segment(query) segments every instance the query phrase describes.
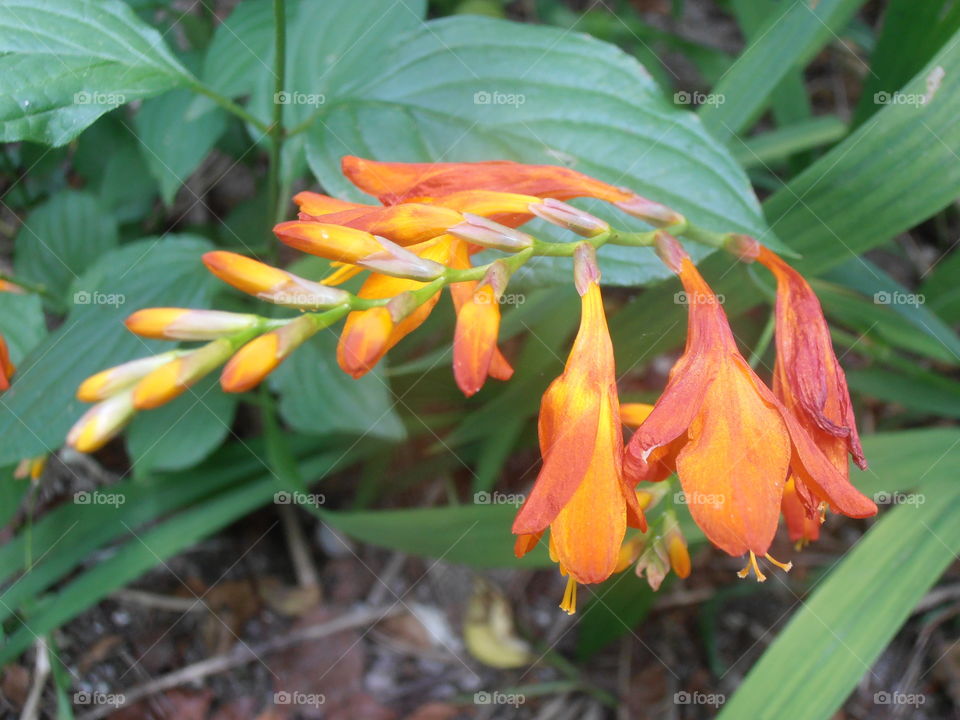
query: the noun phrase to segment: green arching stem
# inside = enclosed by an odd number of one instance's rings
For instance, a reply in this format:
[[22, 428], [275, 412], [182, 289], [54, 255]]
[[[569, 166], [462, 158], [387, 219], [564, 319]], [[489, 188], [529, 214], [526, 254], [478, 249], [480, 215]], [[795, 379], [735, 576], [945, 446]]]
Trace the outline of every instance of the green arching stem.
[[776, 317], [774, 312], [771, 312], [760, 336], [753, 350], [749, 359], [749, 364], [751, 368], [756, 369], [767, 349], [773, 337], [775, 326]]
[[274, 20], [274, 73], [275, 79], [274, 88], [272, 121], [269, 127], [270, 143], [270, 151], [268, 175], [268, 208], [274, 213], [273, 222], [279, 222], [282, 218], [284, 206], [280, 204], [280, 175], [283, 143], [285, 138], [283, 126], [283, 106], [278, 100], [279, 95], [284, 92], [286, 57], [286, 23], [285, 0], [273, 0]]
[[253, 126], [262, 133], [269, 134], [271, 127], [228, 97], [224, 96], [198, 80], [194, 79], [188, 85], [189, 89], [210, 99], [220, 107]]

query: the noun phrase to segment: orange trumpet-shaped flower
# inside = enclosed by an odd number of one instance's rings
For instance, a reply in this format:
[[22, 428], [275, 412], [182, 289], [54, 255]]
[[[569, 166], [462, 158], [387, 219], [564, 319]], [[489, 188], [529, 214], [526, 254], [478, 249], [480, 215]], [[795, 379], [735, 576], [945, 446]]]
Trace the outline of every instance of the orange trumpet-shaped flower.
[[497, 351], [497, 338], [500, 322], [499, 300], [507, 281], [507, 272], [503, 266], [495, 263], [458, 310], [454, 341], [454, 354], [453, 365], [456, 382], [466, 396], [470, 397], [481, 389], [488, 376]]
[[632, 486], [624, 481], [622, 470], [622, 436], [613, 353], [604, 313], [596, 266], [580, 275], [578, 289], [582, 295], [582, 321], [563, 373], [549, 386], [542, 400], [539, 419], [539, 436], [543, 465], [532, 491], [519, 511], [511, 530], [518, 536], [516, 551], [520, 556], [530, 549], [539, 535], [549, 526], [551, 553], [569, 580], [563, 608], [571, 613], [575, 607], [575, 583], [600, 583], [616, 570], [627, 524], [645, 530], [647, 526]]
[[625, 457], [625, 470], [630, 480], [645, 480], [654, 451], [663, 448], [659, 462], [677, 471], [693, 517], [712, 543], [735, 557], [749, 552], [755, 570], [755, 555], [766, 556], [776, 531], [784, 485], [790, 471], [827, 498], [836, 511], [852, 517], [865, 517], [877, 513], [875, 504], [856, 490], [828, 460], [792, 414], [758, 378], [738, 350], [725, 315], [716, 297], [675, 239], [662, 233], [657, 246], [665, 262], [680, 278], [687, 293], [689, 325], [686, 349], [672, 370], [665, 391], [650, 414], [630, 440]]
[[[847, 477], [849, 469], [847, 454], [851, 455], [855, 463], [863, 470], [867, 467], [857, 430], [844, 372], [835, 356], [828, 326], [816, 295], [803, 277], [773, 252], [760, 246], [755, 258], [773, 273], [777, 280], [776, 321], [776, 356], [773, 388], [776, 395], [793, 414], [820, 449], [843, 476]], [[799, 478], [796, 491], [810, 515], [818, 515], [817, 506], [822, 501], [829, 500]]]

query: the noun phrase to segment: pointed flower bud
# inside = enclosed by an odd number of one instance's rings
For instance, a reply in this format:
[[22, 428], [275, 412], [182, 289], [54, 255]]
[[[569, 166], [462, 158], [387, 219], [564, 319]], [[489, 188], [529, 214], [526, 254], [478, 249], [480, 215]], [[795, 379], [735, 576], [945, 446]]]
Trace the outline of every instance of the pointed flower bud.
[[374, 367], [388, 350], [395, 323], [389, 309], [383, 306], [351, 314], [348, 324], [344, 329], [337, 350], [337, 361], [343, 371], [355, 378], [361, 377]]
[[597, 262], [595, 247], [586, 242], [581, 242], [574, 252], [574, 281], [579, 294], [583, 297], [592, 285], [599, 284], [600, 272]]
[[466, 222], [451, 227], [448, 232], [456, 237], [476, 245], [508, 252], [518, 252], [532, 246], [534, 241], [530, 235], [480, 216], [469, 213], [464, 213]]
[[245, 392], [255, 387], [269, 374], [274, 370], [298, 347], [322, 327], [313, 316], [303, 315], [274, 330], [259, 336], [242, 347], [227, 363], [221, 375], [220, 383], [223, 390], [232, 393]]
[[140, 336], [157, 339], [208, 340], [231, 335], [257, 327], [262, 320], [256, 315], [207, 310], [197, 310], [178, 308], [150, 308], [135, 312], [125, 320], [125, 324], [130, 331]]
[[176, 350], [131, 361], [100, 372], [86, 379], [79, 387], [76, 394], [77, 398], [84, 402], [98, 402], [104, 400], [136, 383], [155, 369], [182, 355], [185, 351]]
[[364, 231], [339, 225], [307, 221], [287, 221], [274, 226], [274, 232], [280, 241], [300, 251], [326, 258], [330, 260], [355, 264], [362, 258], [383, 251], [382, 246], [372, 234]]
[[128, 390], [116, 394], [92, 407], [76, 422], [67, 435], [66, 441], [69, 446], [82, 453], [90, 453], [99, 449], [123, 429], [134, 415], [134, 406], [132, 400], [133, 390]]
[[359, 203], [354, 203], [318, 193], [306, 191], [295, 194], [293, 200], [301, 212], [313, 216], [319, 216], [349, 210], [370, 207]]
[[235, 344], [226, 338], [220, 338], [197, 349], [186, 353], [152, 371], [137, 383], [133, 390], [133, 405], [137, 410], [151, 409], [162, 405], [176, 398], [228, 358], [234, 352]]
[[634, 194], [631, 198], [613, 204], [623, 211], [656, 227], [667, 227], [685, 224], [686, 220], [683, 215], [662, 204], [647, 199], [639, 195]]
[[419, 256], [383, 237], [376, 237], [383, 249], [359, 260], [356, 264], [379, 273], [401, 278], [424, 281], [436, 279], [444, 273], [445, 267], [439, 263]]
[[671, 509], [665, 511], [663, 515], [663, 540], [672, 569], [678, 577], [685, 578], [690, 575], [691, 565], [687, 543], [681, 529], [675, 512]]
[[610, 230], [609, 224], [597, 217], [559, 200], [548, 198], [539, 203], [530, 205], [529, 210], [542, 219], [555, 225], [565, 228], [585, 237], [594, 237]]
[[280, 305], [302, 309], [312, 309], [329, 308], [346, 302], [350, 296], [347, 292], [305, 279], [288, 272], [235, 253], [222, 251], [204, 253], [203, 262], [215, 276], [236, 288], [266, 301]]
[[655, 542], [648, 545], [639, 558], [635, 571], [637, 577], [643, 577], [645, 573], [649, 587], [655, 591], [659, 590], [670, 569], [670, 561], [665, 547], [662, 542]]

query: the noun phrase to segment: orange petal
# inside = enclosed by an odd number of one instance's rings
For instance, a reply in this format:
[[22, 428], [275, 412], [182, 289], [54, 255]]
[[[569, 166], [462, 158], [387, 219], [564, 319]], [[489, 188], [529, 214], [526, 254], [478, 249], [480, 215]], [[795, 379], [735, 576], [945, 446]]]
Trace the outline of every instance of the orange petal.
[[346, 201], [322, 194], [308, 191], [303, 191], [294, 195], [293, 200], [302, 212], [312, 215], [323, 215], [353, 209], [375, 207], [367, 205]]
[[455, 332], [453, 365], [455, 378], [459, 387], [468, 398], [481, 389], [487, 377], [495, 348], [500, 322], [500, 312], [493, 288], [489, 285], [483, 285], [475, 292], [467, 303], [463, 305], [458, 313]]
[[355, 378], [363, 376], [376, 365], [391, 346], [391, 335], [396, 329], [387, 307], [377, 307], [368, 310], [353, 312], [348, 315], [337, 349], [337, 360], [342, 370]]
[[284, 243], [296, 249], [332, 260], [354, 264], [363, 258], [383, 251], [383, 247], [370, 233], [338, 225], [305, 221], [287, 221], [274, 226], [274, 234]]
[[350, 209], [321, 216], [313, 216], [302, 219], [317, 221], [325, 224], [342, 225], [387, 238], [403, 246], [424, 242], [443, 234], [451, 227], [465, 221], [459, 212], [437, 205], [410, 203], [391, 206], [370, 206]]

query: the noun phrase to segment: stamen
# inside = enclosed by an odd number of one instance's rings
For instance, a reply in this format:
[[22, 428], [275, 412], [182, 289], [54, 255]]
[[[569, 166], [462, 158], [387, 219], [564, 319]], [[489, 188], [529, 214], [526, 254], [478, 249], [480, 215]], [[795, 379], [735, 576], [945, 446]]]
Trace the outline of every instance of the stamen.
[[767, 561], [783, 570], [785, 572], [789, 572], [792, 568], [792, 562], [783, 563], [775, 559], [768, 553], [764, 556]]
[[559, 607], [570, 616], [576, 613], [576, 606], [577, 584], [576, 580], [571, 575], [568, 579], [562, 602]]
[[741, 570], [737, 574], [739, 578], [744, 579], [750, 574], [750, 570], [752, 569], [758, 582], [765, 582], [766, 576], [760, 571], [754, 551], [749, 551], [749, 560], [746, 566]]

